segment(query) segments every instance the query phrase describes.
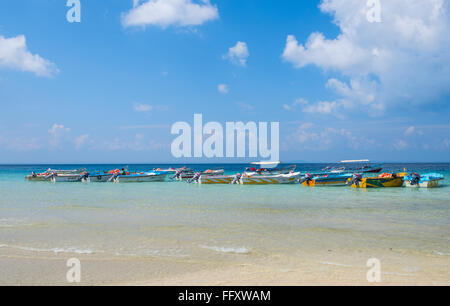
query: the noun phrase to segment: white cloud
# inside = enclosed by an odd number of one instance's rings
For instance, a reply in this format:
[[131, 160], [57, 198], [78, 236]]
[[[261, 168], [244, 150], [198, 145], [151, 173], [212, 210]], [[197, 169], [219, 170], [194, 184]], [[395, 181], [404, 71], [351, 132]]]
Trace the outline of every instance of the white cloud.
[[320, 101], [315, 104], [309, 105], [303, 108], [303, 112], [310, 113], [316, 113], [329, 115], [330, 114], [335, 114], [338, 108], [338, 103], [335, 101], [330, 102], [326, 101]]
[[371, 113], [376, 112], [381, 113], [389, 105], [418, 105], [432, 102], [450, 93], [450, 30], [449, 22], [450, 18], [449, 5], [443, 0], [393, 0], [381, 2], [382, 23], [369, 23], [366, 16], [368, 8], [365, 1], [357, 0], [322, 0], [320, 7], [321, 11], [332, 15], [341, 32], [335, 39], [328, 39], [321, 33], [312, 33], [305, 44], [300, 44], [293, 35], [288, 35], [286, 46], [282, 56], [284, 60], [299, 68], [309, 65], [314, 65], [326, 71], [338, 72], [350, 81], [350, 85], [336, 79], [330, 80], [328, 86], [343, 98], [341, 107], [357, 107]]
[[152, 110], [153, 110], [153, 106], [151, 105], [146, 104], [134, 103], [133, 110], [137, 112], [148, 112]]
[[406, 135], [404, 136], [408, 136], [414, 133], [415, 131], [415, 127], [413, 126], [411, 126], [406, 129], [404, 134]]
[[219, 18], [218, 10], [216, 6], [211, 4], [209, 0], [193, 1], [195, 0], [149, 0], [143, 3], [138, 0], [134, 0], [132, 9], [122, 16], [122, 23], [124, 27], [139, 26], [144, 26], [151, 25], [166, 28], [170, 26], [195, 26], [200, 25], [208, 21], [214, 20]]
[[138, 151], [153, 151], [160, 150], [168, 147], [168, 145], [156, 142], [155, 140], [145, 140], [144, 135], [140, 134], [136, 134], [135, 138], [130, 140], [129, 139], [125, 140], [120, 139], [115, 137], [113, 141], [105, 141], [99, 145], [94, 147], [94, 149], [101, 150], [108, 149], [106, 150], [113, 151], [127, 150]]
[[233, 63], [237, 65], [245, 67], [246, 66], [247, 58], [249, 57], [249, 53], [248, 48], [246, 43], [238, 41], [235, 46], [231, 47], [226, 55], [223, 56], [224, 59], [228, 59]]
[[48, 131], [48, 132], [51, 136], [50, 142], [51, 146], [56, 147], [58, 147], [61, 139], [64, 135], [70, 131], [70, 128], [66, 128], [64, 125], [55, 123]]
[[23, 71], [35, 73], [36, 75], [49, 77], [59, 72], [56, 65], [36, 54], [33, 54], [28, 51], [26, 43], [26, 39], [24, 35], [20, 35], [12, 38], [6, 38], [0, 35], [0, 66], [6, 67]]
[[133, 110], [137, 112], [141, 112], [160, 111], [168, 111], [169, 109], [169, 107], [165, 105], [153, 105], [137, 103], [134, 103], [133, 106]]
[[229, 88], [228, 85], [224, 84], [219, 84], [218, 87], [218, 91], [223, 94], [227, 94], [229, 92]]
[[89, 137], [89, 135], [87, 134], [85, 134], [80, 136], [76, 138], [75, 137], [75, 141], [74, 139], [76, 149], [80, 149], [85, 143], [86, 141]]
[[67, 128], [63, 126], [65, 125], [57, 124], [55, 123], [48, 131], [50, 135], [55, 136], [59, 136], [66, 132], [69, 132], [70, 130], [70, 128]]
[[24, 138], [15, 138], [10, 141], [4, 140], [5, 146], [4, 146], [7, 150], [14, 151], [33, 151], [41, 149], [43, 146], [42, 142], [37, 138], [26, 139]]
[[408, 147], [408, 143], [406, 141], [402, 140], [397, 140], [399, 141], [396, 141], [393, 145], [396, 150], [401, 151], [407, 148]]
[[297, 105], [307, 105], [308, 103], [308, 101], [306, 99], [302, 98], [297, 98], [293, 103], [289, 105], [290, 104], [284, 104], [283, 107], [285, 110], [290, 111], [295, 109]]
[[238, 102], [236, 103], [238, 107], [242, 110], [247, 111], [251, 111], [255, 109], [255, 107], [249, 104], [242, 102]]
[[344, 146], [354, 150], [371, 148], [376, 145], [376, 141], [365, 137], [366, 136], [356, 136], [350, 131], [344, 128], [338, 129], [327, 127], [322, 124], [318, 125], [306, 122], [302, 124], [291, 134], [286, 137], [285, 142], [291, 146], [299, 146], [302, 150], [325, 151], [338, 146]]

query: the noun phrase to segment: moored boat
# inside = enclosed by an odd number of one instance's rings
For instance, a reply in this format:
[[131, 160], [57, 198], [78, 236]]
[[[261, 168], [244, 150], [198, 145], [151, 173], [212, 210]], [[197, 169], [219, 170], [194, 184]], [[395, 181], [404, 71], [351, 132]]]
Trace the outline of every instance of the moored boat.
[[83, 173], [73, 174], [66, 174], [54, 173], [51, 178], [52, 182], [84, 182], [88, 181], [89, 175], [87, 172], [81, 172]]
[[138, 173], [130, 173], [123, 175], [117, 175], [117, 177], [113, 180], [118, 183], [135, 182], [162, 182], [166, 180], [167, 172], [142, 172]]
[[439, 181], [444, 179], [444, 176], [442, 174], [434, 173], [430, 173], [421, 175], [416, 173], [412, 173], [411, 175], [406, 175], [404, 178], [405, 185], [406, 187], [427, 188], [433, 188], [438, 187]]
[[286, 174], [265, 175], [261, 175], [257, 174], [255, 175], [250, 175], [245, 172], [239, 180], [239, 184], [246, 185], [255, 185], [278, 184], [293, 184], [297, 182], [300, 176], [300, 172], [294, 172]]
[[[171, 179], [182, 180], [189, 180], [193, 179], [196, 174], [198, 173], [194, 171], [194, 170], [184, 167], [185, 168], [177, 169], [175, 174], [171, 177]], [[202, 172], [199, 172], [200, 175], [204, 177], [211, 176], [220, 176], [224, 174], [224, 170], [222, 169], [209, 169]]]
[[301, 180], [300, 178], [300, 183], [304, 186], [314, 187], [315, 186], [345, 186], [347, 183], [348, 179], [352, 177], [354, 175], [348, 173], [342, 174], [336, 174], [330, 173], [332, 174], [318, 175], [314, 176], [310, 174], [306, 174]]
[[392, 174], [385, 173], [375, 177], [363, 177], [359, 174], [355, 174], [350, 178], [348, 180], [348, 185], [353, 188], [371, 188], [394, 187], [403, 187], [403, 179], [406, 173], [402, 173]]
[[42, 173], [38, 173], [32, 172], [30, 175], [26, 176], [26, 180], [31, 181], [46, 181], [50, 182], [53, 175], [53, 173], [48, 173], [46, 172]]
[[63, 170], [59, 170], [51, 169], [49, 168], [49, 169], [41, 173], [37, 173], [33, 171], [32, 171], [30, 175], [26, 176], [26, 180], [31, 181], [52, 181], [52, 178], [56, 175], [77, 175], [84, 172], [85, 172], [86, 169]]
[[383, 165], [381, 164], [375, 164], [371, 163], [369, 159], [366, 159], [362, 160], [346, 160], [340, 161], [339, 165], [340, 164], [352, 165], [354, 166], [345, 166], [338, 168], [341, 172], [345, 171], [346, 172], [367, 173], [379, 173], [383, 170]]

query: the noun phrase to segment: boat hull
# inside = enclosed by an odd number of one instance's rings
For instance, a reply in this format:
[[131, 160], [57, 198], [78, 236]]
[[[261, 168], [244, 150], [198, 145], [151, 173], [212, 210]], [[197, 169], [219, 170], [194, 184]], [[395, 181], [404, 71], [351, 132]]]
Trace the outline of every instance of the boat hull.
[[334, 178], [330, 179], [314, 179], [310, 181], [306, 181], [302, 183], [303, 186], [308, 187], [330, 186], [346, 186], [348, 178]]
[[297, 183], [300, 176], [300, 172], [296, 174], [284, 174], [269, 176], [257, 176], [259, 175], [251, 176], [245, 176], [241, 177], [239, 183], [243, 185], [257, 185], [280, 184], [293, 184]]
[[57, 175], [53, 176], [51, 180], [54, 182], [77, 182], [86, 181], [86, 179], [82, 178], [82, 176], [78, 174], [79, 175]]
[[235, 177], [236, 176], [204, 176], [202, 175], [199, 180], [199, 184], [231, 184], [231, 183]]
[[115, 182], [120, 183], [130, 183], [151, 182], [162, 182], [166, 180], [167, 173], [164, 174], [152, 174], [132, 175], [119, 175], [115, 180]]
[[439, 181], [437, 178], [436, 180], [432, 180], [420, 182], [417, 184], [411, 184], [411, 181], [405, 181], [405, 185], [406, 187], [417, 188], [434, 188], [438, 187], [439, 183]]
[[111, 180], [114, 174], [90, 174], [89, 177], [89, 181], [92, 182], [107, 182]]
[[[376, 178], [364, 178], [358, 183], [360, 184], [352, 184], [351, 187], [354, 188], [377, 188], [390, 187], [388, 188], [397, 187], [402, 187], [403, 185], [403, 178], [401, 177], [378, 177]], [[350, 178], [349, 181], [351, 180]]]
[[25, 178], [29, 181], [41, 182], [45, 182], [43, 181], [49, 182], [51, 181], [51, 177], [43, 176], [34, 176], [30, 175]]

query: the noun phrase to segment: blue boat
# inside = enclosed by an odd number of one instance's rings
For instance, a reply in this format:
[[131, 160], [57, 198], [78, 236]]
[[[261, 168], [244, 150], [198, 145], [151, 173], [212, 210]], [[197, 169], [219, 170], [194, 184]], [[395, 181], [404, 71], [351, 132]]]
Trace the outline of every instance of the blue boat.
[[300, 180], [300, 184], [311, 187], [318, 186], [344, 186], [348, 183], [346, 182], [354, 175], [350, 173], [335, 174], [337, 173], [329, 173], [327, 174], [321, 174], [317, 175], [307, 174]]
[[438, 187], [438, 185], [439, 181], [444, 179], [444, 176], [442, 174], [434, 173], [430, 173], [421, 175], [417, 173], [413, 173], [410, 175], [408, 175], [404, 177], [404, 182], [406, 187], [427, 188], [431, 188]]

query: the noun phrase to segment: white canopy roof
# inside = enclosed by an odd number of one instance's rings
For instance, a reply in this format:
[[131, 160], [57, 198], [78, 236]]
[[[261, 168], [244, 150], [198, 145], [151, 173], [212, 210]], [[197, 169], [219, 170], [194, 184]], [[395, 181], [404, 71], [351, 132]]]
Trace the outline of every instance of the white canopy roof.
[[362, 160], [345, 160], [339, 162], [341, 163], [357, 163], [370, 162], [370, 160], [366, 159]]

